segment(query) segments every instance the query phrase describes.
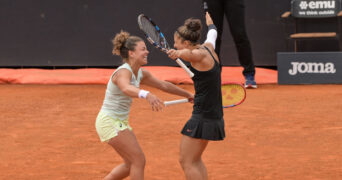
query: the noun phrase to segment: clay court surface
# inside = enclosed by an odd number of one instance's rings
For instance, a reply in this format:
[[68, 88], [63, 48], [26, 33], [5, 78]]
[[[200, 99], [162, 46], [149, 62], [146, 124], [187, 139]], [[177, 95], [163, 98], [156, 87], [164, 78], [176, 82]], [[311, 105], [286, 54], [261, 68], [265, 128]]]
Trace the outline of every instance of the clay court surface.
[[[247, 90], [247, 99], [243, 104], [237, 107], [224, 110], [225, 116], [227, 138], [223, 141], [210, 143], [203, 157], [208, 169], [210, 180], [337, 180], [342, 178], [342, 85], [287, 85], [265, 84], [254, 90]], [[1, 114], [0, 129], [0, 179], [28, 179], [32, 180], [61, 179], [101, 179], [116, 165], [122, 162], [120, 158], [109, 145], [100, 142], [95, 130], [94, 124], [97, 113], [101, 106], [104, 95], [105, 85], [32, 85], [2, 84], [0, 88], [0, 108]], [[152, 112], [148, 106], [146, 100], [140, 99], [134, 99], [130, 121], [145, 153], [147, 161], [145, 175], [147, 180], [181, 180], [185, 178], [178, 163], [179, 141], [181, 136], [179, 132], [191, 113], [191, 104], [183, 104], [165, 108], [162, 112]], [[158, 95], [164, 100], [171, 100], [177, 97], [143, 86], [147, 89]], [[193, 91], [192, 85], [178, 85], [181, 87]]]

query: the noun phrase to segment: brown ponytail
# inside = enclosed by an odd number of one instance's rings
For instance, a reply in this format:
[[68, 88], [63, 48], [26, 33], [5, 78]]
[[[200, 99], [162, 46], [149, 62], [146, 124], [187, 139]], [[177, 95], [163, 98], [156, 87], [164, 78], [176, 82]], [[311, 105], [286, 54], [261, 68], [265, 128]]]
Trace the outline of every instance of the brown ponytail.
[[193, 44], [198, 44], [201, 36], [201, 31], [202, 27], [201, 20], [192, 18], [188, 18], [190, 19], [185, 20], [184, 25], [180, 26], [177, 30], [176, 32], [182, 39], [190, 41]]
[[121, 33], [117, 33], [112, 41], [114, 47], [112, 53], [115, 55], [121, 56], [124, 60], [127, 60], [128, 58], [128, 52], [129, 50], [134, 51], [136, 46], [136, 43], [142, 41], [144, 41], [139, 37], [135, 36], [131, 36], [128, 32], [124, 31], [119, 32]]

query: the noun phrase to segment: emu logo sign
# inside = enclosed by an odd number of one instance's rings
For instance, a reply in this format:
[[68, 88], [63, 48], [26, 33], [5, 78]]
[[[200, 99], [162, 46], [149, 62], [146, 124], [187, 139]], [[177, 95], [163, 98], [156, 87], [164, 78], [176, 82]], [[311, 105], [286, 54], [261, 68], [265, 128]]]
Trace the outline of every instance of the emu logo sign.
[[307, 10], [307, 8], [312, 9], [334, 9], [335, 7], [335, 1], [308, 1], [310, 2], [306, 1], [301, 1], [299, 5], [300, 9], [303, 10]]
[[298, 73], [319, 73], [323, 74], [328, 73], [336, 73], [336, 70], [333, 63], [327, 62], [329, 63], [315, 63], [307, 62], [309, 63], [303, 62], [291, 62], [292, 67], [293, 68], [288, 71], [290, 75], [295, 75]]
[[291, 3], [291, 10], [294, 17], [335, 17], [340, 10], [341, 6], [340, 0], [292, 0]]

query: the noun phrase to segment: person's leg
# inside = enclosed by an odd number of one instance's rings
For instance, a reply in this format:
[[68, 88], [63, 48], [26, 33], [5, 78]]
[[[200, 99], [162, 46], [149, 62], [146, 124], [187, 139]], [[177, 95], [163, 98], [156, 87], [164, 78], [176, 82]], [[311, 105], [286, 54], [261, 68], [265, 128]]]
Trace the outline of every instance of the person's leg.
[[214, 23], [217, 28], [218, 34], [216, 41], [216, 46], [215, 51], [219, 57], [220, 54], [221, 40], [222, 37], [223, 27], [224, 11], [223, 0], [202, 0], [206, 2], [207, 2], [208, 7], [208, 11]]
[[208, 144], [208, 140], [197, 139], [186, 136], [183, 136], [181, 140], [180, 149], [180, 158], [179, 160], [186, 177], [187, 180], [207, 180], [208, 178], [207, 171], [201, 157], [203, 152]]
[[116, 180], [120, 180], [128, 176], [129, 175], [132, 180], [144, 180], [145, 157], [143, 152], [133, 132], [127, 129], [119, 132], [118, 136], [115, 137], [111, 139], [108, 143], [110, 145], [117, 151], [120, 156], [124, 159], [125, 163], [118, 166], [113, 169], [105, 178], [107, 180], [107, 179]]
[[119, 165], [112, 169], [112, 171], [103, 179], [106, 180], [121, 180], [128, 176], [130, 171], [129, 167], [128, 162], [126, 162], [124, 163]]
[[244, 76], [252, 76], [254, 80], [255, 70], [255, 68], [254, 63], [252, 58], [252, 54], [251, 45], [247, 34], [245, 22], [245, 8], [244, 1], [242, 0], [226, 0], [225, 7], [225, 15], [226, 15], [230, 30], [231, 33], [235, 43], [237, 49], [239, 61], [241, 65], [244, 68], [243, 73]]

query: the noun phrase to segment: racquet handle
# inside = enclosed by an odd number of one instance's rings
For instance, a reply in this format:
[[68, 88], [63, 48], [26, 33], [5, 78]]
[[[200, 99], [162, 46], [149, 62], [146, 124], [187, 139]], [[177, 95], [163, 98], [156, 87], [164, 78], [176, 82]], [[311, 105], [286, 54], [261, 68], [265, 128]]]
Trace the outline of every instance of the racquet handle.
[[194, 76], [193, 72], [191, 72], [191, 70], [178, 58], [177, 57], [176, 61], [178, 64], [180, 66], [186, 71], [191, 78]]
[[189, 101], [188, 99], [177, 99], [179, 100], [165, 101], [164, 100], [164, 105], [167, 106], [177, 104], [190, 102]]

